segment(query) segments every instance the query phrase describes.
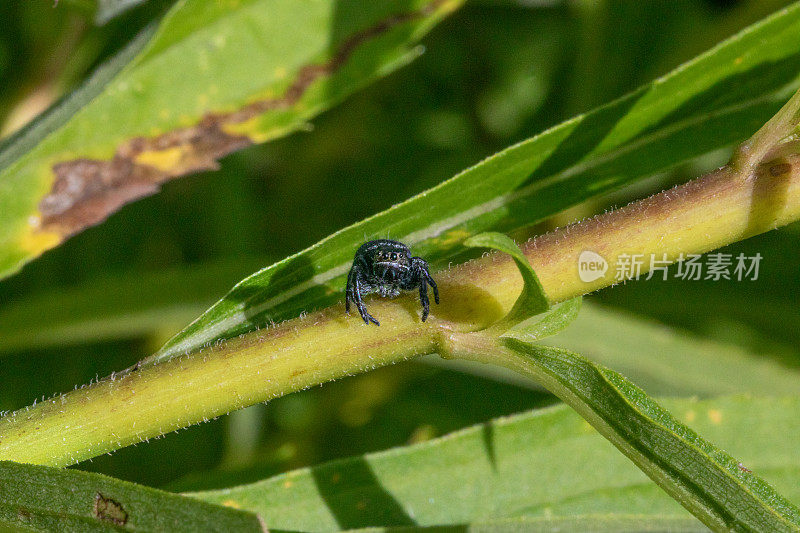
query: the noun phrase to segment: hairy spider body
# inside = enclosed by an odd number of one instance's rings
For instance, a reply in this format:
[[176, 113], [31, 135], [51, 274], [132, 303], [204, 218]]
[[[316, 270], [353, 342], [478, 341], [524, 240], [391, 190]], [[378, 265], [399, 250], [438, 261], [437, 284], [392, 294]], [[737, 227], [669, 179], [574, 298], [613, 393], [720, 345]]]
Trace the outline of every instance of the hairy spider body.
[[397, 241], [386, 239], [380, 239], [366, 242], [356, 252], [353, 264], [348, 276], [346, 291], [346, 309], [349, 313], [351, 302], [355, 304], [365, 323], [381, 324], [369, 314], [363, 301], [363, 296], [372, 293], [377, 293], [384, 297], [396, 297], [403, 291], [418, 289], [421, 304], [423, 308], [422, 322], [429, 316], [430, 306], [428, 295], [428, 285], [432, 286], [435, 303], [439, 303], [438, 288], [429, 271], [428, 263], [420, 257], [412, 257], [409, 247]]

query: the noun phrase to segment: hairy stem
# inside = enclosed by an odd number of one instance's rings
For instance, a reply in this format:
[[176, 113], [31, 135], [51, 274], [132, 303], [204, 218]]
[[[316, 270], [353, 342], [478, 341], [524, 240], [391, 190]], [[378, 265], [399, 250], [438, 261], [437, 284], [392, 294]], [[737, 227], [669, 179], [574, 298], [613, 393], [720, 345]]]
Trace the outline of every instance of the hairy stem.
[[[114, 376], [0, 418], [0, 459], [50, 465], [68, 465], [158, 435], [329, 380], [436, 351], [444, 335], [484, 329], [506, 315], [522, 289], [522, 279], [513, 261], [506, 255], [492, 254], [437, 274], [443, 304], [434, 307], [427, 323], [420, 322], [418, 304], [411, 296], [392, 300], [370, 299], [369, 311], [381, 320], [381, 327], [365, 326], [358, 316], [346, 315], [342, 304], [292, 320], [269, 329], [252, 332], [209, 348], [121, 376]], [[614, 284], [622, 259], [634, 255], [675, 261], [683, 254], [702, 253], [800, 219], [800, 158], [795, 141], [781, 145], [780, 156], [759, 163], [752, 158], [776, 153], [777, 142], [791, 133], [799, 99], [797, 94], [783, 111], [785, 122], [768, 123], [769, 131], [741, 146], [731, 164], [688, 183], [619, 209], [553, 232], [529, 241], [521, 248], [536, 271], [551, 303], [558, 302]], [[578, 259], [583, 251], [597, 252], [609, 265], [605, 273], [587, 284], [578, 276]], [[641, 273], [651, 265], [643, 260]]]

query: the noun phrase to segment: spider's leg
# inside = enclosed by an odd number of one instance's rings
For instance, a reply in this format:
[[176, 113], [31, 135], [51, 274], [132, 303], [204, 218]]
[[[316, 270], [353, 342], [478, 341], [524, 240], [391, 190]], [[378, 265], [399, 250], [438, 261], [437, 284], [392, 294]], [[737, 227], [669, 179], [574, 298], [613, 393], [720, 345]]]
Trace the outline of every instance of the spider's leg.
[[[412, 257], [412, 267], [413, 275], [412, 282], [418, 287], [420, 300], [423, 308], [422, 319], [423, 323], [427, 318], [430, 311], [430, 304], [428, 294], [428, 285], [430, 278], [427, 268], [427, 264], [422, 258], [416, 257]], [[438, 303], [438, 291], [433, 283], [435, 301]]]
[[434, 295], [434, 299], [437, 305], [440, 302], [438, 288], [436, 283], [433, 279], [426, 266], [425, 273], [424, 271], [426, 280], [431, 286], [433, 290]]
[[371, 322], [379, 326], [380, 324], [368, 311], [362, 299], [362, 293], [360, 272], [354, 276], [354, 302], [356, 305], [362, 318], [367, 325]]
[[421, 279], [419, 285], [419, 295], [423, 310], [422, 316], [421, 320], [424, 322], [427, 318], [429, 314], [430, 310], [430, 305], [427, 290], [427, 284], [425, 279]]
[[346, 286], [345, 297], [345, 304], [346, 312], [350, 312], [350, 304], [351, 300], [356, 301], [353, 293], [354, 289], [354, 273], [358, 267], [353, 266], [348, 273], [348, 277]]
[[430, 284], [433, 290], [435, 303], [439, 304], [440, 302], [437, 284], [431, 276], [427, 262], [421, 258], [415, 257], [414, 260], [415, 265], [418, 272], [419, 280], [422, 285], [426, 284]]

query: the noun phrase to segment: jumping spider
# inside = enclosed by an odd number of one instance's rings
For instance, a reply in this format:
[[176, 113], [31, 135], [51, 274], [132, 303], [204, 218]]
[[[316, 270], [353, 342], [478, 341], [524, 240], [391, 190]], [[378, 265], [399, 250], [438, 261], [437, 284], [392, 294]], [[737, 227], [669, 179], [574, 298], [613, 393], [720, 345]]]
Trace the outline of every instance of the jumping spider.
[[346, 311], [349, 312], [351, 300], [356, 306], [365, 323], [380, 324], [367, 310], [362, 297], [371, 293], [378, 293], [383, 297], [396, 297], [402, 291], [407, 291], [418, 288], [420, 300], [423, 308], [422, 322], [428, 317], [430, 309], [427, 288], [429, 283], [433, 290], [435, 302], [439, 303], [438, 288], [429, 271], [428, 263], [420, 257], [412, 257], [408, 247], [397, 241], [386, 239], [367, 241], [356, 252], [352, 268], [349, 273], [346, 289]]

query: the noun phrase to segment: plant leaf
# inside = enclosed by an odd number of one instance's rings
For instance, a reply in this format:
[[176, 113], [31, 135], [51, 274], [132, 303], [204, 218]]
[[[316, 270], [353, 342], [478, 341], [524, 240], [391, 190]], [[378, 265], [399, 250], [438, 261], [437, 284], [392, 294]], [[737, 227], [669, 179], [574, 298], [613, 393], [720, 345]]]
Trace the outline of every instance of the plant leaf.
[[0, 177], [9, 166], [28, 152], [34, 149], [49, 133], [62, 127], [82, 108], [98, 96], [115, 77], [147, 44], [155, 33], [157, 26], [148, 24], [128, 45], [93, 72], [89, 78], [77, 89], [45, 111], [15, 133], [0, 142]]
[[443, 526], [365, 528], [348, 531], [362, 533], [414, 533], [418, 532], [455, 533], [493, 533], [499, 531], [511, 533], [517, 532], [524, 533], [533, 532], [549, 533], [555, 531], [562, 533], [576, 532], [581, 533], [588, 531], [595, 533], [626, 533], [657, 532], [668, 531], [673, 533], [690, 532], [706, 533], [708, 529], [694, 519], [677, 517], [608, 515], [600, 514], [594, 515], [588, 514], [576, 517], [528, 517], [504, 518], [493, 520], [478, 520], [472, 523]]
[[516, 264], [523, 279], [523, 287], [520, 295], [511, 310], [496, 326], [504, 330], [532, 316], [547, 311], [550, 305], [544, 290], [534, 270], [525, 256], [514, 241], [504, 234], [493, 232], [486, 232], [469, 238], [464, 241], [464, 245], [470, 247], [483, 247], [495, 249], [510, 255]]
[[524, 341], [531, 342], [555, 335], [566, 328], [578, 317], [582, 304], [582, 297], [577, 297], [559, 304], [543, 314], [539, 316], [535, 316], [516, 325], [501, 335], [502, 338], [513, 338]]
[[585, 301], [580, 314], [570, 327], [547, 339], [543, 343], [583, 354], [595, 361], [617, 370], [652, 394], [675, 395], [698, 395], [705, 396], [741, 393], [764, 395], [778, 395], [797, 394], [800, 378], [800, 369], [786, 365], [755, 348], [747, 349], [734, 345], [697, 337], [683, 331], [671, 328], [662, 323]]
[[96, 0], [96, 8], [94, 20], [96, 25], [102, 25], [132, 8], [142, 3], [147, 0]]
[[422, 51], [413, 45], [442, 18], [460, 5], [460, 0], [408, 0], [403, 3], [329, 0], [299, 3], [292, 0], [244, 0], [236, 2], [178, 1], [160, 22], [156, 32], [143, 49], [120, 70], [121, 60], [109, 72], [117, 74], [99, 90], [82, 91], [85, 97], [69, 100], [84, 105], [75, 114], [52, 113], [64, 119], [41, 122], [40, 135], [26, 137], [27, 143], [14, 143], [1, 155], [0, 186], [0, 278], [13, 273], [25, 263], [74, 234], [101, 221], [124, 204], [157, 191], [161, 183], [189, 173], [216, 168], [218, 159], [233, 151], [308, 127], [307, 121], [362, 86], [407, 63]]
[[224, 291], [244, 275], [263, 264], [263, 260], [256, 258], [238, 258], [234, 261], [170, 268], [152, 272], [140, 271], [94, 279], [82, 285], [38, 292], [0, 307], [0, 356], [18, 351], [151, 335], [160, 335], [162, 340], [214, 302], [214, 295]]
[[507, 339], [504, 344], [520, 355], [523, 361], [520, 370], [536, 376], [546, 377], [548, 389], [565, 401], [669, 494], [712, 529], [728, 531], [797, 531], [800, 527], [800, 510], [779, 494], [767, 483], [742, 467], [740, 462], [695, 433], [620, 374], [568, 351]]
[[147, 531], [246, 531], [263, 532], [260, 520], [253, 513], [217, 505], [92, 473], [2, 461], [0, 465], [0, 527], [31, 529], [42, 531], [119, 531], [123, 525], [126, 530]]
[[461, 251], [463, 239], [488, 230], [505, 231], [531, 224], [593, 196], [607, 192], [685, 160], [745, 139], [779, 109], [797, 85], [797, 73], [800, 68], [800, 4], [794, 4], [744, 31], [673, 72], [612, 103], [575, 118], [493, 156], [445, 182], [383, 212], [340, 231], [301, 252], [245, 278], [209, 310], [173, 338], [150, 361], [162, 361], [220, 339], [235, 336], [269, 322], [282, 320], [341, 299], [346, 275], [357, 247], [368, 239], [391, 237], [403, 241], [434, 265], [442, 266]]
[[[191, 495], [210, 502], [231, 502], [259, 514], [270, 528], [300, 530], [412, 525], [423, 526], [462, 524], [502, 517], [571, 518], [578, 520], [589, 515], [605, 514], [610, 519], [634, 515], [643, 521], [652, 518], [683, 520], [692, 517], [568, 407], [561, 405], [492, 421], [426, 442], [289, 472], [252, 484]], [[800, 420], [795, 414], [800, 407], [800, 398], [762, 399], [747, 397], [729, 397], [699, 401], [695, 399], [664, 400], [664, 405], [702, 433], [744, 459], [746, 467], [764, 476], [795, 501], [800, 501], [800, 459], [793, 444], [800, 439]]]

